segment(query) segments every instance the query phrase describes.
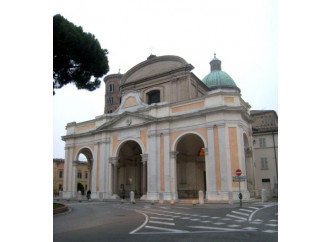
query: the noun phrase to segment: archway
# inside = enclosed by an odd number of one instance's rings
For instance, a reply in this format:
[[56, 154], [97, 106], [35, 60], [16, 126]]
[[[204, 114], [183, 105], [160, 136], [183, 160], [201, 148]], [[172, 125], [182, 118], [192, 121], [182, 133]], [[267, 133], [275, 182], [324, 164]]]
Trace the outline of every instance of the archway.
[[114, 191], [119, 195], [121, 194], [121, 188], [124, 187], [125, 191], [125, 197], [129, 197], [130, 191], [134, 191], [135, 197], [138, 198], [143, 195], [142, 182], [142, 175], [143, 169], [141, 160], [142, 160], [141, 153], [142, 155], [142, 150], [140, 146], [137, 142], [132, 140], [128, 140], [122, 144], [119, 150], [118, 156], [119, 158], [118, 162], [117, 181], [117, 186]]
[[[91, 190], [92, 186], [91, 187], [92, 175], [93, 159], [93, 155], [90, 149], [88, 148], [83, 148], [78, 152], [77, 157], [77, 174], [75, 174], [77, 183], [77, 192], [79, 189], [79, 183], [81, 184], [80, 189], [82, 192], [85, 191]], [[83, 191], [82, 190], [83, 187]]]
[[194, 134], [187, 134], [179, 139], [176, 149], [177, 153], [176, 165], [177, 167], [177, 185], [178, 197], [179, 199], [190, 198], [198, 198], [198, 191], [201, 190], [206, 194], [206, 178], [205, 161], [204, 144], [202, 140], [198, 135]]
[[77, 191], [81, 191], [81, 195], [84, 195], [85, 194], [85, 190], [83, 185], [79, 182], [77, 185]]

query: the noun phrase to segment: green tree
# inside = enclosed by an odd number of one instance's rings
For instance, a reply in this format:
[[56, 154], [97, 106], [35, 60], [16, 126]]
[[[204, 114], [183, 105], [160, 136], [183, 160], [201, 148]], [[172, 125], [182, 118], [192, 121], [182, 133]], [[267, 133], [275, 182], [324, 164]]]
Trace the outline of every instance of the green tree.
[[[108, 60], [107, 56], [108, 52], [106, 49], [102, 49], [97, 39], [90, 33], [85, 33], [82, 27], [77, 27], [59, 14], [58, 14], [53, 17], [53, 95], [55, 95], [55, 89], [58, 89], [69, 83], [73, 83], [78, 89], [85, 89], [92, 91], [99, 87], [101, 82], [99, 78], [106, 74], [109, 70]], [[95, 80], [91, 80], [93, 76]]]

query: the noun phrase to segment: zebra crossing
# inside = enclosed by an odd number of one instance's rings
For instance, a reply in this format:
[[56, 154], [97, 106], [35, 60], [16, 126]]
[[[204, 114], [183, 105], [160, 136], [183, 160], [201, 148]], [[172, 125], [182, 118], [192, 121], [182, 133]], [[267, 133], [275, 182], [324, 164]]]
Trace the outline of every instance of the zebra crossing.
[[[138, 234], [181, 233], [192, 233], [215, 232], [231, 232], [254, 231], [258, 231], [266, 233], [277, 233], [277, 220], [275, 219], [265, 221], [258, 219], [253, 219], [253, 215], [258, 211], [268, 206], [252, 206], [244, 208], [234, 208], [228, 213], [226, 213], [222, 216], [214, 216], [198, 214], [190, 207], [175, 207], [155, 206], [145, 205], [141, 207], [135, 208], [129, 205], [117, 205], [118, 208], [133, 210], [144, 215], [145, 216], [145, 220], [143, 224], [129, 233], [132, 234]], [[193, 210], [194, 213], [188, 213]]]

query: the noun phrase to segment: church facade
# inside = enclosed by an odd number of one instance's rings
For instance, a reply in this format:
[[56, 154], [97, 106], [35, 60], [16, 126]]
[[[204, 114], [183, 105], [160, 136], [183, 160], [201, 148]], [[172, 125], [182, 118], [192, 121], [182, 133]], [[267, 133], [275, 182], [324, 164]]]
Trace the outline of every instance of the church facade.
[[[198, 198], [199, 191], [203, 191], [205, 198], [209, 201], [238, 199], [239, 188], [245, 200], [254, 194], [252, 148], [252, 132], [250, 110], [250, 105], [242, 99], [239, 89], [229, 75], [221, 70], [221, 61], [214, 56], [210, 63], [212, 71], [201, 81], [192, 71], [194, 67], [179, 56], [158, 56], [150, 55], [146, 61], [141, 62], [123, 74], [111, 74], [104, 78], [106, 84], [105, 113], [92, 120], [79, 123], [73, 122], [66, 125], [67, 134], [61, 138], [65, 141], [65, 155], [63, 185], [63, 197], [68, 199], [77, 197], [77, 167], [81, 162], [78, 157], [82, 154], [87, 158], [86, 164], [90, 175], [86, 190], [92, 190], [91, 199], [118, 199], [121, 190], [124, 186], [127, 198], [130, 191], [134, 191], [136, 197], [145, 200], [157, 200], [161, 198], [177, 201], [181, 199]], [[241, 169], [247, 180], [239, 184], [233, 181], [236, 169]], [[110, 100], [114, 88], [120, 88], [120, 95], [116, 94], [117, 99]], [[115, 110], [111, 110], [111, 104], [117, 105]]]

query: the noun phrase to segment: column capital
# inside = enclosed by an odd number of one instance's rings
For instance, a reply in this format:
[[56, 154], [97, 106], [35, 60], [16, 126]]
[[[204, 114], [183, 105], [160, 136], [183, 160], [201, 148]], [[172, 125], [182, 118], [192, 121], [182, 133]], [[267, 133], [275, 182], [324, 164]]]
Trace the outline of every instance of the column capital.
[[142, 158], [141, 162], [144, 163], [146, 163], [148, 159], [148, 154], [140, 154], [141, 158]]
[[179, 152], [175, 151], [170, 151], [170, 158], [175, 159], [176, 159], [177, 155]]
[[208, 155], [208, 148], [203, 148], [205, 156], [206, 155]]
[[117, 165], [118, 163], [119, 157], [109, 157], [109, 163], [114, 164], [112, 165]]

